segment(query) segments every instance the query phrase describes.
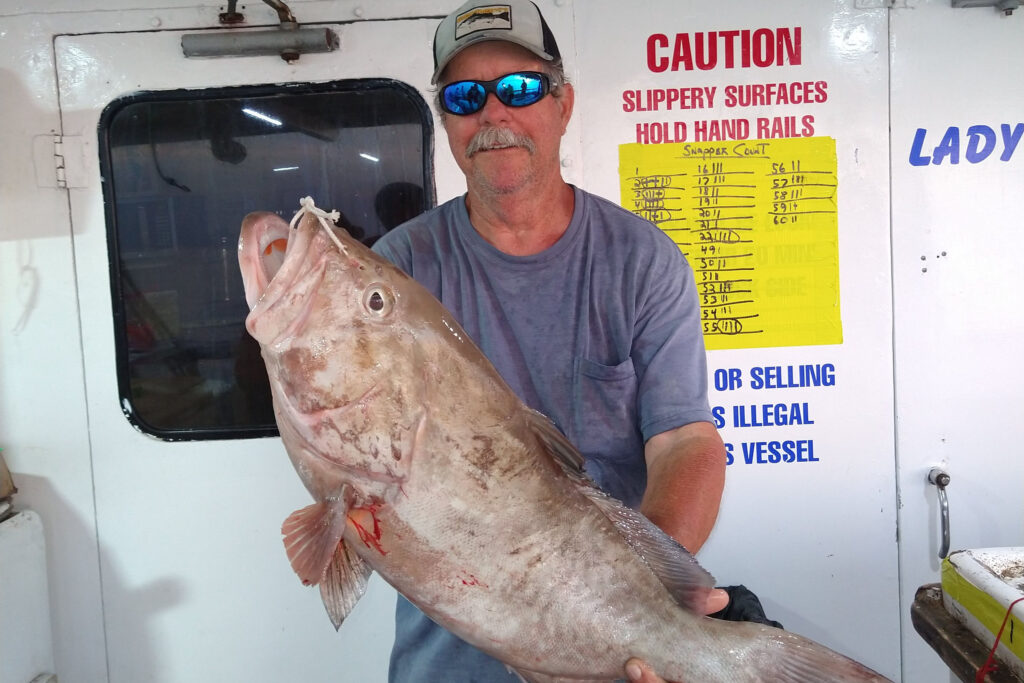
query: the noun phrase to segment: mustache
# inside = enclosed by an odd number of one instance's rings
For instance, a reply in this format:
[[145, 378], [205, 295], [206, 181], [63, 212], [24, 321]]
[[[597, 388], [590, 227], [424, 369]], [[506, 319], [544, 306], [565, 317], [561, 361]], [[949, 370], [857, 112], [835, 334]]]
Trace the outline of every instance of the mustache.
[[471, 157], [478, 152], [493, 149], [500, 149], [514, 147], [521, 147], [525, 149], [532, 155], [535, 151], [535, 144], [528, 136], [516, 133], [510, 129], [502, 127], [489, 127], [481, 130], [473, 136], [466, 148], [466, 156]]

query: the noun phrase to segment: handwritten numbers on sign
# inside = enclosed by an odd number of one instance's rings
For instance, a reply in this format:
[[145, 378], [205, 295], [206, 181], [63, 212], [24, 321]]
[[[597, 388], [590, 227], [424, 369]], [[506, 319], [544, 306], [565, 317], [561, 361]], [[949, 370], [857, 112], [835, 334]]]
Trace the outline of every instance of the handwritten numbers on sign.
[[842, 343], [839, 297], [837, 195], [837, 167], [834, 138], [820, 137], [732, 142], [620, 145], [620, 185], [622, 206], [655, 223], [678, 244], [694, 270], [707, 349], [719, 349]]

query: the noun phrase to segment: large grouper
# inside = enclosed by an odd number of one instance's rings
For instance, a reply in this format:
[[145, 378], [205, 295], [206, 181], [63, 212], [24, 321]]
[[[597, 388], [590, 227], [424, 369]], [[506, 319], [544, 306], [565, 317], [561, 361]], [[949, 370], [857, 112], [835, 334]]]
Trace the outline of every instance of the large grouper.
[[271, 387], [277, 424], [285, 449], [315, 503], [288, 516], [282, 528], [288, 559], [304, 584], [317, 585], [336, 629], [363, 593], [373, 570], [443, 627], [500, 660], [530, 683], [616, 680], [630, 657], [644, 658], [666, 679], [690, 683], [764, 681], [797, 683], [888, 680], [832, 650], [780, 628], [710, 619], [701, 613], [713, 579], [684, 548], [638, 513], [601, 492], [583, 474], [581, 454], [545, 417], [523, 405], [445, 307], [413, 279], [351, 237], [306, 197], [291, 224], [270, 212], [249, 214], [242, 224], [238, 253], [250, 312], [245, 326], [261, 347]]

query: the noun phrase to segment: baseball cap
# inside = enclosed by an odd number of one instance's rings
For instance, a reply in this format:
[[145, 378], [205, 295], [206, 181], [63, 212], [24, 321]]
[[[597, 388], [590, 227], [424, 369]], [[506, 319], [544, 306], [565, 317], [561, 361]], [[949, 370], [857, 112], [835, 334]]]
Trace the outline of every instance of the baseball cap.
[[435, 33], [434, 44], [434, 70], [431, 83], [436, 84], [441, 73], [451, 60], [460, 52], [471, 45], [481, 42], [499, 40], [517, 44], [529, 50], [546, 61], [559, 62], [560, 55], [555, 39], [536, 4], [529, 0], [508, 0], [502, 3], [485, 3], [478, 0], [469, 0], [442, 20]]

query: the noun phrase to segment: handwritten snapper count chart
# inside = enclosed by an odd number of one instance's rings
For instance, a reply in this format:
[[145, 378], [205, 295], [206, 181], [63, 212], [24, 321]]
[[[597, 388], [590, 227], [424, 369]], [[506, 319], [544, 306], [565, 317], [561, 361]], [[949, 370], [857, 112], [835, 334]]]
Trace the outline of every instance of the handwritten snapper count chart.
[[825, 137], [649, 145], [632, 143], [620, 145], [621, 204], [657, 225], [677, 243], [693, 268], [700, 301], [705, 344], [710, 350], [842, 343], [839, 290], [837, 202], [837, 167], [834, 138]]

